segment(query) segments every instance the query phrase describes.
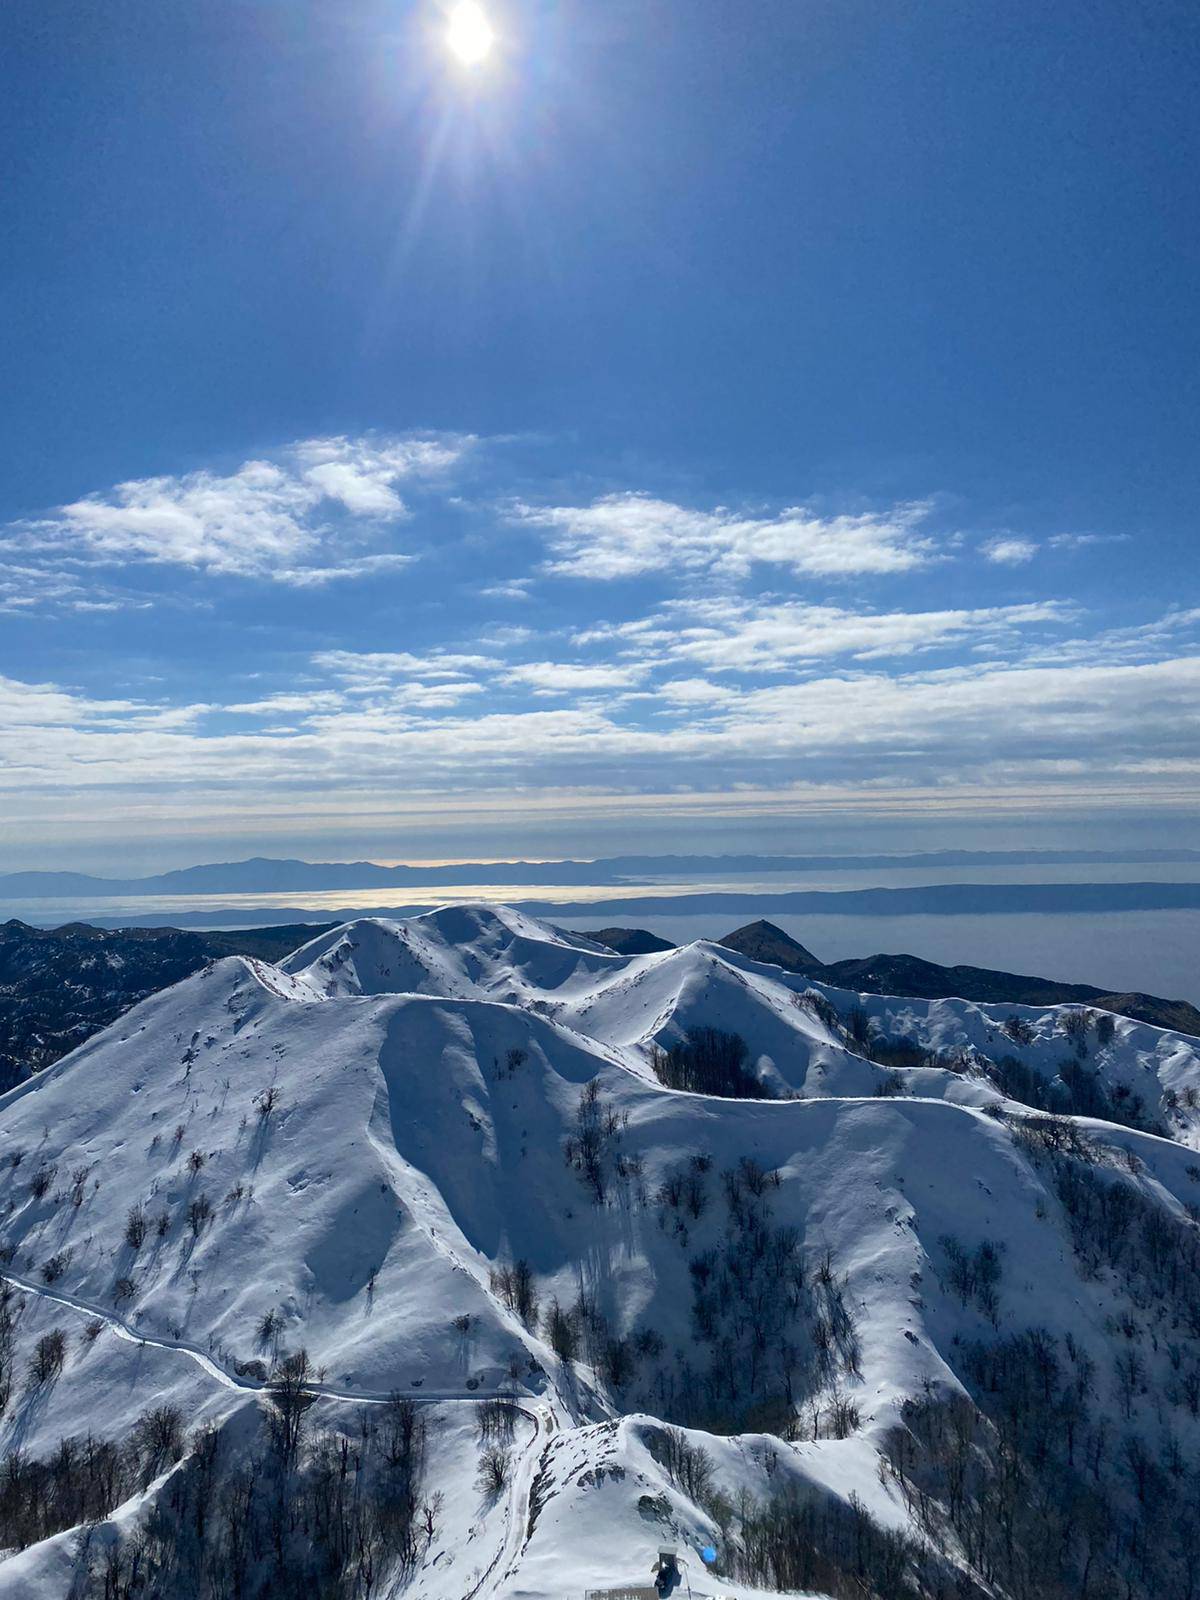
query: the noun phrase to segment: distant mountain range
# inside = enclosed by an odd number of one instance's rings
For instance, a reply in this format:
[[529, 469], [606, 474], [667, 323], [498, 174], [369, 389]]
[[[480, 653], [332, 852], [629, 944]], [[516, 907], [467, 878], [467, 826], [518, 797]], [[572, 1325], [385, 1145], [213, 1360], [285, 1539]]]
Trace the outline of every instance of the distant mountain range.
[[[508, 902], [530, 915], [560, 921], [586, 918], [637, 919], [662, 916], [846, 915], [880, 917], [926, 915], [971, 916], [1200, 910], [1200, 882], [1118, 882], [1114, 883], [970, 883], [821, 891], [707, 890], [580, 900], [512, 899]], [[282, 907], [265, 903], [201, 909], [162, 909], [106, 915], [89, 913], [87, 920], [96, 927], [125, 928], [161, 926], [166, 916], [175, 927], [251, 927], [274, 922]], [[402, 918], [429, 910], [429, 899], [423, 902], [312, 907], [286, 906], [288, 918], [297, 922], [342, 922], [365, 916]]]
[[316, 863], [295, 859], [251, 858], [243, 861], [205, 864], [143, 877], [109, 878], [74, 872], [24, 871], [0, 874], [0, 900], [79, 897], [152, 896], [380, 889], [421, 885], [582, 885], [630, 883], [660, 876], [736, 875], [858, 870], [981, 868], [1119, 863], [1146, 865], [1200, 863], [1200, 850], [1175, 849], [1114, 852], [1077, 850], [992, 852], [951, 850], [894, 855], [630, 855], [592, 860], [516, 861], [437, 864]]

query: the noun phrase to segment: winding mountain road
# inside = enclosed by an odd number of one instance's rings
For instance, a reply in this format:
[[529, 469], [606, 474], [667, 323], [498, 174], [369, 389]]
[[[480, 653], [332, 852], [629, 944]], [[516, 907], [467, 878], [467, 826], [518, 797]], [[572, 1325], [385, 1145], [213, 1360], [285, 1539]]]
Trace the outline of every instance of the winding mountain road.
[[[114, 1312], [62, 1291], [50, 1289], [6, 1268], [0, 1272], [0, 1279], [23, 1291], [102, 1323], [121, 1340], [137, 1345], [176, 1352], [187, 1357], [207, 1375], [225, 1388], [250, 1393], [269, 1392], [271, 1381], [244, 1374], [232, 1373], [215, 1361], [205, 1349], [191, 1342], [141, 1332]], [[394, 1389], [386, 1392], [342, 1389], [316, 1381], [304, 1385], [305, 1391], [319, 1398], [358, 1404], [387, 1404], [399, 1391]], [[461, 1389], [429, 1390], [421, 1388], [411, 1391], [409, 1397], [418, 1402], [458, 1401], [477, 1401], [490, 1397], [479, 1390]], [[534, 1412], [517, 1403], [524, 1415], [534, 1418]]]
[[[474, 1600], [497, 1571], [507, 1577], [519, 1559], [529, 1518], [531, 1492], [541, 1457], [543, 1437], [553, 1432], [556, 1420], [552, 1405], [545, 1401], [513, 1402], [532, 1427], [531, 1437], [512, 1468], [504, 1512], [504, 1537], [494, 1556], [462, 1599]], [[114, 1312], [62, 1291], [56, 1291], [9, 1270], [0, 1271], [0, 1281], [87, 1318], [101, 1321], [116, 1337], [131, 1344], [177, 1352], [192, 1361], [209, 1377], [227, 1389], [250, 1394], [269, 1392], [270, 1381], [228, 1372], [200, 1347], [189, 1342], [141, 1333]], [[306, 1391], [320, 1399], [370, 1405], [387, 1404], [393, 1393], [340, 1389], [324, 1383], [305, 1384]], [[488, 1397], [475, 1390], [421, 1390], [410, 1397], [420, 1403], [475, 1401]]]

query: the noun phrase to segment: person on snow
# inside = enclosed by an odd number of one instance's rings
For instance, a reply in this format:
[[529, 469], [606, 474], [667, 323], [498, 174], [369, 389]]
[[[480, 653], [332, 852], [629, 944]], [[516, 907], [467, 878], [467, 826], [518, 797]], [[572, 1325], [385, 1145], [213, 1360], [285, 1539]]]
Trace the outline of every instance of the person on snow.
[[654, 1586], [658, 1594], [666, 1599], [680, 1583], [681, 1577], [674, 1552], [669, 1550], [659, 1551], [659, 1556], [651, 1570], [654, 1575]]

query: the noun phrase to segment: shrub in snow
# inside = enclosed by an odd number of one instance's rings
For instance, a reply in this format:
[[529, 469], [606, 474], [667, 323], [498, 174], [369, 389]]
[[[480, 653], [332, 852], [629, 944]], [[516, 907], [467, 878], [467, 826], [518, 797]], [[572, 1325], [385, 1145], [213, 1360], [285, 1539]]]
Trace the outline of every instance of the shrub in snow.
[[525, 1326], [531, 1329], [536, 1326], [538, 1307], [532, 1269], [527, 1261], [522, 1259], [511, 1264], [501, 1265], [492, 1269], [489, 1274], [489, 1283], [493, 1293], [500, 1297], [508, 1309], [518, 1315]]
[[577, 1108], [574, 1131], [564, 1142], [564, 1160], [579, 1173], [597, 1204], [603, 1204], [616, 1175], [615, 1171], [621, 1139], [628, 1120], [628, 1113], [619, 1111], [615, 1104], [602, 1099], [598, 1079], [592, 1079], [583, 1088]]
[[43, 1199], [49, 1191], [56, 1177], [57, 1167], [51, 1163], [38, 1168], [30, 1181], [30, 1193], [34, 1199]]
[[508, 1449], [498, 1445], [490, 1445], [480, 1453], [476, 1484], [485, 1495], [498, 1496], [503, 1490], [508, 1482], [511, 1469], [511, 1455]]
[[124, 1235], [125, 1241], [135, 1251], [140, 1248], [145, 1239], [148, 1225], [144, 1209], [139, 1205], [132, 1206], [127, 1215]]
[[72, 1251], [68, 1249], [56, 1253], [45, 1261], [42, 1270], [43, 1280], [48, 1284], [52, 1284], [62, 1277], [70, 1263], [72, 1255]]
[[35, 1386], [45, 1384], [53, 1380], [62, 1371], [66, 1354], [66, 1334], [61, 1328], [56, 1328], [39, 1338], [30, 1362], [29, 1375], [31, 1385]]
[[511, 1400], [501, 1397], [488, 1399], [478, 1403], [475, 1408], [476, 1434], [480, 1443], [488, 1444], [494, 1441], [511, 1442], [514, 1436], [518, 1408]]
[[748, 1045], [739, 1035], [707, 1026], [688, 1029], [685, 1039], [667, 1049], [655, 1048], [650, 1061], [660, 1081], [671, 1088], [729, 1098], [771, 1098], [770, 1091], [747, 1069]]

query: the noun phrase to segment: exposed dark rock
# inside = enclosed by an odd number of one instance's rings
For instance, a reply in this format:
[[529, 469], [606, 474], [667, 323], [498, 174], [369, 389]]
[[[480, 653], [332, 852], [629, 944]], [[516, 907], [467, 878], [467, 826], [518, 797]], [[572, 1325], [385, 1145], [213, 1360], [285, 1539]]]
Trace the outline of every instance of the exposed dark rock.
[[671, 942], [661, 938], [646, 930], [634, 928], [612, 927], [596, 931], [589, 930], [582, 935], [622, 955], [639, 955], [660, 952], [674, 948]]
[[777, 926], [766, 920], [758, 920], [738, 929], [722, 938], [718, 943], [754, 960], [779, 966], [788, 971], [816, 976], [825, 970], [822, 962], [805, 947]]

